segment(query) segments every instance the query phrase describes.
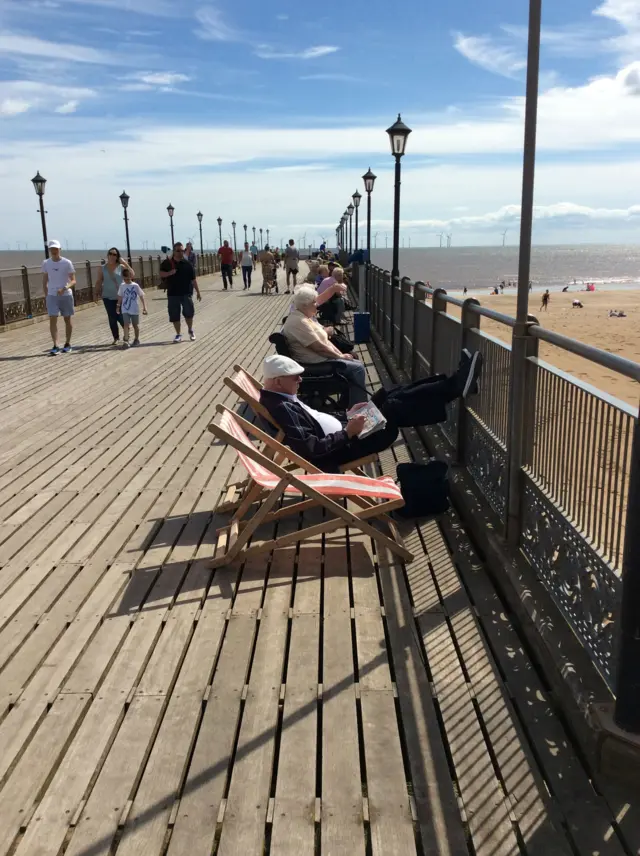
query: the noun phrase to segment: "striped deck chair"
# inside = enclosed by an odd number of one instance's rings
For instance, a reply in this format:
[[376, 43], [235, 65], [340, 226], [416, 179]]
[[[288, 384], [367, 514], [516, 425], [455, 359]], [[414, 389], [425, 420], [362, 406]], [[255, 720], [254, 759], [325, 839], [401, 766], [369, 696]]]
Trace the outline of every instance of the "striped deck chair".
[[[389, 477], [375, 479], [353, 474], [328, 474], [322, 472], [271, 438], [255, 426], [222, 405], [218, 405], [219, 422], [210, 424], [209, 430], [220, 440], [236, 450], [240, 461], [247, 471], [252, 487], [248, 490], [228, 526], [220, 530], [216, 555], [212, 562], [213, 568], [228, 565], [233, 561], [288, 545], [347, 526], [355, 528], [374, 539], [404, 561], [409, 562], [414, 559], [403, 543], [395, 525], [387, 513], [405, 505], [399, 489]], [[257, 527], [319, 506], [324, 507], [329, 517], [321, 523], [259, 544], [247, 546]], [[266, 456], [250, 441], [249, 434], [262, 443], [276, 444], [286, 460], [307, 471], [301, 475], [287, 469], [275, 460]], [[370, 520], [386, 523], [391, 535], [387, 535], [371, 524]], [[267, 492], [266, 496], [252, 516], [244, 520], [252, 505]], [[283, 497], [297, 499], [274, 512], [274, 507]], [[337, 500], [348, 499], [358, 508], [352, 512]]]

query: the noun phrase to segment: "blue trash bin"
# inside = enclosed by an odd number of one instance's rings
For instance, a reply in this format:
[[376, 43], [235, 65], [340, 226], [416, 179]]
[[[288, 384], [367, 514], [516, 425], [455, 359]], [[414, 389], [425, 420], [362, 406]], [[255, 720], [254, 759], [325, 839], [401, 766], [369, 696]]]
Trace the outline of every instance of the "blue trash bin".
[[357, 312], [353, 314], [354, 332], [354, 342], [357, 344], [367, 344], [370, 340], [370, 313], [366, 312]]

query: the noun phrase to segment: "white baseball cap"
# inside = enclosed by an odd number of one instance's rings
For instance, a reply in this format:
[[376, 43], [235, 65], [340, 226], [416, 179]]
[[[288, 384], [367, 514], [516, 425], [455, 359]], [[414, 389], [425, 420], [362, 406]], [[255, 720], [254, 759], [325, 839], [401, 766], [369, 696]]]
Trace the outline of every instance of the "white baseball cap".
[[48, 248], [54, 248], [61, 249], [61, 245], [60, 241], [56, 240], [50, 240], [48, 243]]
[[271, 379], [279, 377], [301, 375], [304, 371], [304, 367], [289, 357], [278, 355], [272, 355], [265, 359], [263, 365], [263, 375], [265, 379]]

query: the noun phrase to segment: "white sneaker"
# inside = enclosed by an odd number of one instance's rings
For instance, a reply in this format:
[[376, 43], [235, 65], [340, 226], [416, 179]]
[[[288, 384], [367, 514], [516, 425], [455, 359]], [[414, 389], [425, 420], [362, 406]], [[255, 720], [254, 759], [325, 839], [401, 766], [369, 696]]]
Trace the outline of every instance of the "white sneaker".
[[189, 334], [190, 341], [195, 341], [196, 337], [195, 333], [192, 329], [191, 331], [190, 329]]
[[181, 334], [178, 334], [174, 337], [173, 342], [174, 343], [180, 343], [182, 342], [182, 338]]

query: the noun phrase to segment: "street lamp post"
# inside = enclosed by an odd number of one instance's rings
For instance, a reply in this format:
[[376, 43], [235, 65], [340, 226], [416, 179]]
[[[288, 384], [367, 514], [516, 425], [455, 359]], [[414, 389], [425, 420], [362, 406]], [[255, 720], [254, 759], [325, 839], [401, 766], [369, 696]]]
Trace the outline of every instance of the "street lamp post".
[[367, 195], [367, 255], [366, 278], [366, 292], [368, 296], [370, 285], [371, 253], [371, 196], [377, 176], [369, 168], [363, 177], [364, 184]]
[[270, 230], [268, 228], [266, 229], [267, 245], [269, 245], [269, 240]]
[[199, 222], [200, 249], [201, 259], [204, 255], [203, 242], [202, 225], [203, 215], [200, 210], [197, 214], [197, 218]]
[[219, 228], [219, 246], [222, 246], [223, 241], [222, 237], [222, 233], [221, 229], [222, 223], [223, 222], [221, 217], [217, 217], [217, 221]]
[[248, 243], [247, 232], [247, 225], [245, 224], [243, 225], [244, 233], [244, 242], [247, 243]]
[[353, 203], [355, 210], [355, 250], [357, 251], [359, 246], [358, 237], [359, 215], [358, 210], [360, 205], [361, 199], [361, 195], [357, 189], [352, 197]]
[[399, 245], [400, 211], [401, 163], [401, 158], [405, 154], [407, 139], [412, 130], [402, 122], [400, 114], [398, 114], [398, 119], [387, 131], [390, 141], [392, 154], [395, 159], [394, 215], [393, 240], [393, 256], [391, 278], [391, 298], [390, 319], [391, 323], [390, 340], [391, 349], [393, 354], [395, 333], [394, 320], [394, 290], [399, 281]]
[[260, 248], [262, 251], [263, 247], [263, 228], [261, 227], [259, 228], [260, 238]]
[[253, 237], [253, 244], [255, 247], [256, 243], [256, 227], [252, 227]]
[[235, 221], [232, 221], [233, 236], [234, 248], [234, 252], [237, 258], [237, 251], [236, 230], [236, 225], [237, 225]]
[[172, 250], [175, 243], [174, 231], [173, 218], [175, 209], [170, 203], [167, 207], [167, 211], [169, 215], [171, 232], [171, 244]]
[[40, 175], [39, 170], [35, 177], [31, 180], [33, 184], [36, 193], [39, 198], [39, 208], [43, 237], [45, 257], [49, 258], [48, 238], [47, 237], [46, 220], [43, 199], [45, 191], [46, 179]]
[[124, 190], [119, 197], [124, 211], [124, 217], [126, 238], [127, 254], [128, 263], [131, 265], [131, 253], [127, 210], [130, 197], [129, 197]]
[[352, 223], [353, 214], [355, 209], [353, 204], [349, 204], [347, 208], [349, 219], [349, 254], [352, 254], [353, 250], [353, 221]]

